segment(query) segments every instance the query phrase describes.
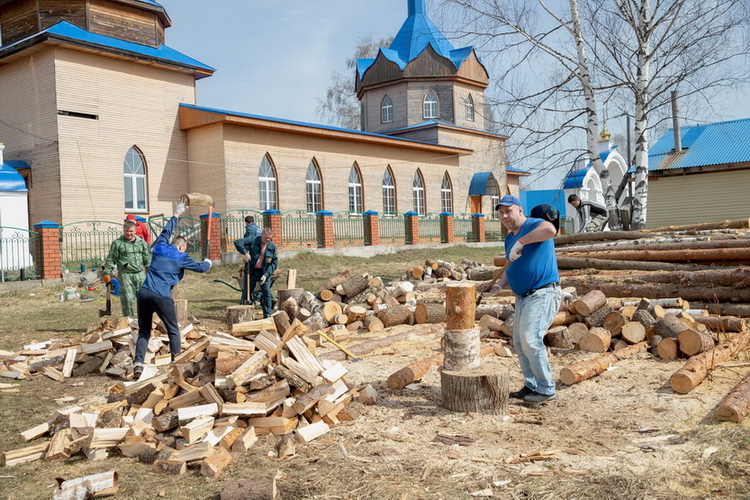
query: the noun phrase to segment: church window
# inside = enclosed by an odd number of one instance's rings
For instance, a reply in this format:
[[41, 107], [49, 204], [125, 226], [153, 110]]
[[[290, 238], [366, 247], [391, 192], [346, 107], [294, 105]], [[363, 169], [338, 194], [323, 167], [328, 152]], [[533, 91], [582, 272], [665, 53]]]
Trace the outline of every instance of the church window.
[[147, 180], [145, 160], [141, 152], [136, 147], [132, 147], [126, 152], [124, 163], [124, 187], [125, 211], [142, 211], [144, 212], [148, 210], [147, 195]]
[[449, 172], [445, 172], [441, 185], [441, 208], [442, 212], [446, 212], [453, 213], [452, 192], [452, 185], [450, 177], [448, 173]]
[[472, 97], [469, 93], [466, 98], [465, 102], [466, 110], [466, 120], [469, 121], [474, 121], [475, 110], [474, 106], [474, 102]]
[[383, 99], [381, 107], [381, 123], [391, 123], [393, 120], [393, 105], [392, 100], [388, 94]]
[[383, 214], [386, 215], [392, 214], [396, 212], [395, 184], [390, 167], [387, 167], [384, 174], [382, 183], [383, 199]]
[[259, 171], [259, 206], [262, 211], [273, 209], [277, 209], [277, 193], [275, 169], [267, 154], [263, 159]]
[[355, 162], [350, 171], [348, 186], [349, 200], [349, 211], [353, 213], [363, 213], [363, 196], [361, 176], [358, 168]]
[[415, 173], [413, 181], [413, 211], [420, 215], [425, 215], [425, 198], [424, 181], [421, 173], [418, 169]]
[[425, 96], [423, 102], [423, 119], [435, 119], [439, 117], [438, 110], [438, 99], [437, 95], [433, 90], [429, 90]]
[[311, 160], [308, 167], [306, 177], [306, 195], [307, 213], [315, 213], [322, 210], [322, 185], [320, 172], [316, 164], [315, 160]]

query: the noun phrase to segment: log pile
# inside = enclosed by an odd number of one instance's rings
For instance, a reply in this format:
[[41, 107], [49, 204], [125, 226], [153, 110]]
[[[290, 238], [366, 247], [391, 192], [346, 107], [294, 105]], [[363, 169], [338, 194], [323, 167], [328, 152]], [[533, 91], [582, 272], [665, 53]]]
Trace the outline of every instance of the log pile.
[[338, 361], [319, 360], [299, 335], [304, 331], [296, 320], [283, 335], [262, 330], [252, 340], [240, 339], [218, 332], [201, 337], [178, 355], [173, 362], [165, 366], [145, 365], [144, 373], [138, 381], [118, 383], [110, 388], [106, 402], [88, 407], [75, 407], [56, 411], [49, 420], [21, 433], [21, 440], [28, 444], [23, 448], [4, 452], [1, 457], [2, 465], [8, 466], [35, 460], [52, 460], [84, 455], [90, 459], [104, 458], [113, 451], [149, 464], [155, 473], [184, 474], [188, 463], [200, 463], [201, 474], [208, 477], [217, 477], [232, 459], [232, 453], [246, 452], [262, 434], [292, 435], [302, 442], [308, 442], [327, 433], [332, 425], [355, 418], [347, 412], [347, 406], [358, 394], [356, 388], [346, 383], [347, 369]]
[[405, 281], [431, 283], [442, 282], [446, 281], [477, 280], [484, 279], [476, 277], [487, 271], [488, 267], [483, 264], [467, 259], [463, 259], [459, 264], [448, 261], [428, 259], [423, 266], [419, 266], [408, 269], [401, 279]]

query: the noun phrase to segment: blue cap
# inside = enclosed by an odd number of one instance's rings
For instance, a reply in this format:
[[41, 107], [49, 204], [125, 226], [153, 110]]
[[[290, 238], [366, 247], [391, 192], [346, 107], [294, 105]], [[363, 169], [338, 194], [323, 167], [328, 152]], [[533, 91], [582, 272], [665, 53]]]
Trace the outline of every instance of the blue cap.
[[506, 195], [501, 198], [499, 203], [495, 207], [495, 211], [499, 210], [500, 206], [507, 206], [516, 205], [520, 207], [521, 203], [519, 198], [512, 195]]

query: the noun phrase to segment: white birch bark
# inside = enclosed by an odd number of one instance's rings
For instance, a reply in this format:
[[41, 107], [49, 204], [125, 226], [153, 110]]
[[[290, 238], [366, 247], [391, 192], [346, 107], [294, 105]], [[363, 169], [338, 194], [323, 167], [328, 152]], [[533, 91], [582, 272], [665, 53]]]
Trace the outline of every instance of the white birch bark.
[[646, 224], [648, 188], [648, 118], [646, 106], [648, 101], [651, 56], [650, 51], [651, 27], [651, 19], [650, 0], [642, 0], [638, 13], [637, 39], [638, 43], [638, 61], [635, 100], [635, 134], [636, 138], [635, 155], [635, 190], [632, 204], [632, 220], [631, 229], [638, 230], [645, 228]]

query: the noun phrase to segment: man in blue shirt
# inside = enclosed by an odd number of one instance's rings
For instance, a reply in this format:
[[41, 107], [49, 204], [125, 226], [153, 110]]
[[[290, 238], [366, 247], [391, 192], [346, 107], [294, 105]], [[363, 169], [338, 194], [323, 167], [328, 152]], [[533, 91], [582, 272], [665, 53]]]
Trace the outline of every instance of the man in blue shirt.
[[251, 242], [252, 241], [261, 234], [261, 229], [254, 222], [254, 217], [249, 215], [245, 217], [246, 229], [243, 238], [252, 238]]
[[170, 243], [178, 218], [185, 211], [185, 204], [182, 200], [177, 205], [173, 216], [155, 242], [152, 249], [152, 259], [144, 282], [137, 295], [139, 334], [136, 344], [136, 352], [134, 362], [134, 378], [138, 379], [143, 371], [143, 364], [150, 337], [153, 314], [156, 313], [163, 323], [167, 331], [172, 359], [181, 351], [181, 341], [174, 303], [172, 297], [172, 289], [183, 277], [185, 269], [203, 273], [209, 270], [212, 264], [209, 259], [199, 262], [194, 262], [186, 252], [187, 246], [185, 238], [178, 236]]
[[503, 224], [509, 232], [505, 240], [506, 259], [511, 262], [499, 283], [502, 288], [508, 284], [516, 296], [515, 319], [513, 341], [524, 378], [524, 386], [521, 390], [510, 393], [510, 397], [536, 404], [551, 400], [556, 397], [555, 385], [543, 338], [560, 306], [562, 296], [553, 239], [557, 231], [551, 222], [535, 218], [527, 218], [523, 213], [520, 201], [516, 196], [507, 195], [502, 198], [496, 208]]

